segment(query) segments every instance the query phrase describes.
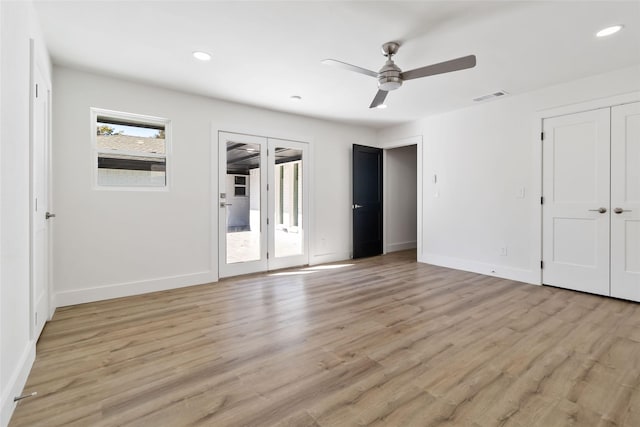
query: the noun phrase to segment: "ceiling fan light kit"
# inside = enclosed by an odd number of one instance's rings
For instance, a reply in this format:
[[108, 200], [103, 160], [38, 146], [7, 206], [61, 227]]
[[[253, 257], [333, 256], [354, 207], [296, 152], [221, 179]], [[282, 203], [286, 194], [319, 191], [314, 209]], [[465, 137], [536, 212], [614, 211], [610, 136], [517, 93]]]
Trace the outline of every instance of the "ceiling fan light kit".
[[382, 54], [388, 59], [378, 73], [373, 71], [337, 60], [331, 59], [326, 59], [322, 61], [323, 64], [337, 66], [344, 69], [377, 78], [378, 82], [378, 91], [369, 107], [370, 108], [375, 108], [383, 104], [388, 93], [401, 87], [404, 81], [419, 78], [461, 70], [469, 68], [475, 67], [476, 63], [476, 59], [475, 55], [471, 55], [403, 72], [394, 62], [392, 58], [399, 50], [400, 44], [396, 42], [388, 42], [382, 45]]

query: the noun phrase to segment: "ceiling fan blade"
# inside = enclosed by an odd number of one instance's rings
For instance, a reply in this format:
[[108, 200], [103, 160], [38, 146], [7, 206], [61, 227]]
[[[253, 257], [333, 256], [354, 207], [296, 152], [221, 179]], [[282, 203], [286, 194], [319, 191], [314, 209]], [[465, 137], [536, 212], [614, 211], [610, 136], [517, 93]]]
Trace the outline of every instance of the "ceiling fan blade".
[[332, 59], [325, 59], [321, 61], [323, 64], [335, 66], [351, 71], [370, 76], [376, 78], [378, 77], [378, 73], [370, 70], [340, 61]]
[[400, 75], [403, 80], [409, 80], [434, 75], [456, 71], [471, 68], [476, 65], [476, 58], [474, 54], [467, 56], [419, 68], [403, 72]]
[[373, 100], [369, 108], [375, 108], [384, 103], [384, 101], [388, 93], [387, 91], [379, 90], [378, 91]]

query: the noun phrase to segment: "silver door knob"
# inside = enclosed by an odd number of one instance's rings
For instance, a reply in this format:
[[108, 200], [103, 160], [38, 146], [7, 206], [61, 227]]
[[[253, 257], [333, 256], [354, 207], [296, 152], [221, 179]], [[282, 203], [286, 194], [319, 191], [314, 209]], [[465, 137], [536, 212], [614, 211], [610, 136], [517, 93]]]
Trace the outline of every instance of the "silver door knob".
[[353, 207], [353, 209], [358, 209], [363, 207], [363, 206], [358, 204], [354, 204]]
[[603, 214], [607, 212], [607, 209], [605, 207], [601, 207], [597, 209], [589, 209], [589, 211], [600, 212], [598, 213]]
[[45, 215], [45, 219], [47, 219], [51, 218], [56, 217], [56, 215], [49, 212], [46, 212]]
[[232, 206], [232, 204], [230, 203], [220, 202], [220, 207], [223, 208], [227, 207], [228, 206]]
[[631, 210], [626, 210], [622, 208], [618, 207], [617, 206], [614, 210], [614, 213], [619, 214], [623, 213], [624, 212], [631, 212]]

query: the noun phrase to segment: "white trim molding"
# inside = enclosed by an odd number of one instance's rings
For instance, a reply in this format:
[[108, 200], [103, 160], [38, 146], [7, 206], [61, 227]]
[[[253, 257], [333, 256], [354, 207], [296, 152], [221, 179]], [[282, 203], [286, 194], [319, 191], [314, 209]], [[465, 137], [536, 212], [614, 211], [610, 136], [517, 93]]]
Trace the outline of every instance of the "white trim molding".
[[413, 241], [402, 242], [396, 243], [389, 243], [385, 245], [385, 253], [387, 253], [417, 248], [417, 241], [415, 240]]
[[423, 262], [434, 265], [460, 270], [517, 281], [535, 285], [539, 285], [537, 271], [528, 270], [485, 263], [471, 260], [467, 260], [458, 258], [426, 253], [423, 258]]
[[60, 307], [104, 300], [143, 294], [210, 283], [217, 282], [217, 279], [211, 271], [204, 271], [190, 274], [164, 277], [131, 282], [114, 284], [92, 288], [79, 289], [70, 291], [61, 291], [56, 293], [55, 297], [56, 305]]
[[[24, 350], [17, 364], [17, 368], [12, 374], [7, 382], [7, 386], [3, 391], [0, 409], [0, 426], [7, 426], [15, 409], [17, 403], [13, 399], [22, 394], [35, 359], [36, 351], [35, 341], [30, 340]], [[30, 393], [30, 390], [25, 391]]]

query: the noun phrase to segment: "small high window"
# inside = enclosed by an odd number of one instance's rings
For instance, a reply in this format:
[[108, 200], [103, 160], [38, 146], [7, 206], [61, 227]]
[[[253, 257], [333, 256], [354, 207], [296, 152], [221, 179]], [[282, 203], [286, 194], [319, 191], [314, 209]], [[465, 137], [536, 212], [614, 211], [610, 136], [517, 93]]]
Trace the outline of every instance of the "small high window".
[[128, 188], [137, 189], [168, 188], [167, 167], [170, 143], [169, 120], [165, 119], [97, 109], [92, 109], [92, 122], [94, 127], [95, 169], [95, 186], [103, 188]]

